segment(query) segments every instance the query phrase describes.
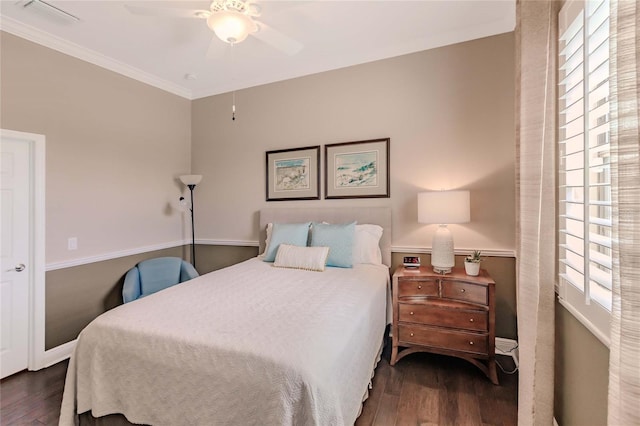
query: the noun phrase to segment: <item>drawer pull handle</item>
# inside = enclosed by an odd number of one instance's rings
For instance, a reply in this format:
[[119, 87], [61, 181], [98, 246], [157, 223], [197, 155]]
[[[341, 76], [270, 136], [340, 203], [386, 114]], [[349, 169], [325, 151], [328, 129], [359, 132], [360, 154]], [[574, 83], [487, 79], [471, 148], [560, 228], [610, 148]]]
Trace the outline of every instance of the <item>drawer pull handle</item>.
[[410, 333], [410, 337], [413, 337], [414, 335], [414, 333]]
[[414, 315], [414, 312], [412, 311], [411, 310], [410, 315]]
[[474, 319], [472, 318], [471, 317], [469, 321], [472, 323], [474, 322]]
[[460, 293], [465, 293], [466, 292], [466, 288], [465, 290], [464, 288], [460, 290], [462, 292]]
[[474, 342], [472, 341], [469, 342], [470, 345], [474, 345]]
[[420, 285], [418, 285], [418, 289], [422, 289], [422, 286]]

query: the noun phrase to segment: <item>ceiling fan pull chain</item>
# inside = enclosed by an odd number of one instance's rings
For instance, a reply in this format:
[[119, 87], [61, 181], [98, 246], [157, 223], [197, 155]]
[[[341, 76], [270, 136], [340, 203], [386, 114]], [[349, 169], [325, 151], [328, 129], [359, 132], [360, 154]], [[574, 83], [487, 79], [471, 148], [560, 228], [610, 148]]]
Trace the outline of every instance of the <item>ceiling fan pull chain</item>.
[[[235, 108], [236, 110], [235, 103], [235, 89], [234, 87], [232, 94], [232, 121], [235, 121]], [[231, 60], [232, 74], [233, 76], [234, 60], [234, 44], [236, 44], [232, 42], [230, 47], [231, 53]]]

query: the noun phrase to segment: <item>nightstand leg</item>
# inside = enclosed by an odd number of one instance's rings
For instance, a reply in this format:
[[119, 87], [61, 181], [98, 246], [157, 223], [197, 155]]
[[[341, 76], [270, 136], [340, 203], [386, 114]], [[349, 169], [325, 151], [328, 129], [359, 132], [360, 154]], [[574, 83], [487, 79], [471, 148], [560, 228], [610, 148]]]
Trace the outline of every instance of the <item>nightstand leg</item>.
[[393, 344], [392, 349], [390, 364], [392, 366], [394, 366], [397, 361], [398, 350], [398, 346]]
[[489, 373], [488, 375], [490, 379], [494, 385], [499, 385], [498, 377], [497, 375], [496, 362], [494, 358], [490, 358], [488, 364], [488, 369]]

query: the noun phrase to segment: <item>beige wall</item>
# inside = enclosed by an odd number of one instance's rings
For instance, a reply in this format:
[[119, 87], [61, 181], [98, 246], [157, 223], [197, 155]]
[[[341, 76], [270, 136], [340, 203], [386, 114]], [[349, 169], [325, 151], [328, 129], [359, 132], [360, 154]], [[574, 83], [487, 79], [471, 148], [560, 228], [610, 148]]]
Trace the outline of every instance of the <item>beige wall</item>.
[[556, 302], [555, 391], [554, 414], [559, 426], [607, 425], [607, 411], [609, 360], [609, 350], [566, 309]]
[[[416, 194], [423, 190], [466, 188], [471, 190], [472, 223], [452, 226], [458, 248], [513, 250], [515, 245], [514, 35], [509, 33], [385, 60], [242, 90], [236, 93], [237, 121], [231, 121], [231, 93], [195, 100], [192, 107], [192, 169], [205, 177], [196, 191], [198, 239], [257, 241], [258, 232], [257, 211], [263, 207], [373, 205], [391, 206], [393, 214], [393, 246], [423, 248], [429, 246], [435, 226], [417, 224]], [[377, 138], [391, 138], [391, 199], [380, 199], [265, 202], [265, 151]]]
[[[397, 58], [240, 91], [237, 95], [238, 121], [230, 121], [230, 95], [221, 95], [192, 102], [16, 37], [2, 32], [2, 106], [1, 127], [47, 135], [47, 264], [51, 264], [169, 243], [189, 236], [181, 213], [175, 211], [175, 202], [183, 187], [174, 177], [191, 169], [206, 176], [196, 192], [198, 239], [208, 240], [257, 241], [257, 211], [264, 206], [264, 154], [266, 150], [383, 137], [391, 137], [391, 199], [319, 201], [307, 205], [391, 205], [394, 218], [394, 246], [428, 247], [433, 227], [416, 224], [416, 194], [419, 190], [464, 187], [472, 190], [472, 224], [452, 226], [459, 247], [512, 250], [514, 245], [513, 128], [513, 40], [512, 33]], [[169, 253], [188, 257], [187, 249], [179, 247], [47, 272], [47, 350], [72, 339], [94, 317], [119, 303], [121, 281], [127, 269], [141, 259]], [[199, 246], [198, 268], [205, 273], [255, 255], [256, 247]], [[504, 282], [504, 321], [500, 321], [506, 337], [515, 337], [512, 267], [507, 266]], [[66, 251], [67, 237], [78, 237], [79, 251]], [[277, 206], [301, 205], [294, 201]], [[514, 263], [506, 257], [502, 265]]]
[[[183, 187], [174, 177], [190, 170], [205, 175], [196, 191], [198, 239], [257, 241], [257, 211], [268, 204], [264, 200], [264, 154], [268, 150], [387, 137], [391, 138], [391, 199], [347, 200], [269, 203], [269, 206], [386, 205], [393, 207], [393, 244], [397, 247], [429, 247], [433, 227], [416, 224], [416, 193], [424, 189], [468, 188], [472, 195], [472, 223], [452, 227], [458, 248], [513, 250], [515, 243], [514, 180], [514, 82], [513, 34], [502, 35], [245, 90], [237, 92], [238, 120], [230, 121], [231, 94], [190, 101], [2, 32], [1, 36], [1, 102], [0, 127], [47, 135], [47, 202], [47, 263], [53, 263], [188, 239], [188, 228], [173, 207]], [[47, 272], [46, 343], [47, 350], [73, 339], [92, 318], [121, 302], [121, 285], [125, 272], [140, 260], [161, 255], [188, 256], [188, 247], [178, 247]], [[608, 350], [558, 304], [556, 326], [556, 415], [560, 425], [605, 424]], [[515, 259], [490, 257], [483, 263], [497, 282], [497, 335], [516, 338]], [[255, 256], [257, 247], [198, 246], [197, 262], [203, 273]], [[79, 237], [79, 251], [66, 251], [69, 236]], [[399, 263], [403, 253], [394, 253], [394, 266]], [[422, 263], [429, 263], [429, 255], [422, 255]]]
[[126, 272], [142, 260], [158, 257], [167, 256], [185, 257], [190, 246], [184, 246], [154, 251], [66, 268], [46, 272], [45, 350], [51, 349], [75, 339], [83, 328], [102, 313], [123, 303], [122, 298], [122, 289]]
[[[162, 256], [188, 257], [190, 246], [184, 246], [87, 264], [48, 272], [46, 278], [47, 283], [46, 306], [46, 349], [50, 349], [75, 339], [80, 331], [93, 319], [105, 311], [122, 303], [122, 287], [125, 273], [137, 263], [145, 259]], [[483, 267], [489, 272], [496, 282], [496, 334], [500, 337], [517, 339], [516, 322], [515, 285], [515, 259], [502, 257], [486, 257], [483, 262]], [[198, 271], [202, 274], [234, 264], [256, 256], [258, 252], [258, 247], [196, 245], [196, 262]], [[403, 253], [393, 253], [391, 272], [402, 262]], [[420, 255], [423, 264], [429, 264], [431, 258], [427, 255]], [[463, 256], [456, 256], [456, 266], [462, 267]]]
[[[188, 234], [182, 214], [174, 208], [183, 189], [176, 176], [190, 171], [190, 131], [191, 105], [190, 101], [6, 33], [1, 32], [1, 105], [0, 128], [46, 135], [46, 263], [50, 264], [183, 240]], [[68, 237], [78, 237], [78, 251], [67, 251]]]

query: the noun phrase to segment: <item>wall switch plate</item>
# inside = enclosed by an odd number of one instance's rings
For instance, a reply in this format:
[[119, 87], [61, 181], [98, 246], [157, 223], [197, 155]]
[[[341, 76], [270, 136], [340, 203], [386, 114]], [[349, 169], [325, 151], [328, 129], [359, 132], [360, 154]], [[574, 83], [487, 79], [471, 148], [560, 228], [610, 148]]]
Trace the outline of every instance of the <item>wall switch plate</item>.
[[69, 251], [78, 249], [78, 241], [77, 237], [71, 237], [69, 238], [68, 239], [68, 249]]

